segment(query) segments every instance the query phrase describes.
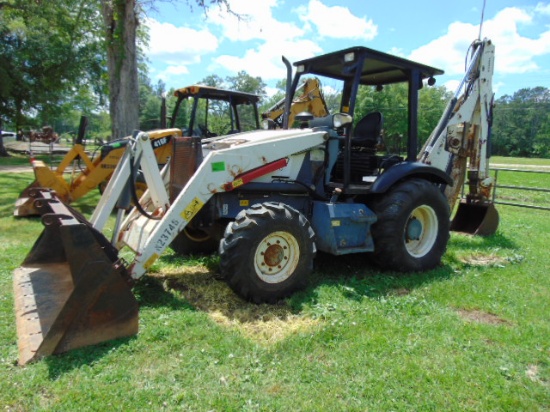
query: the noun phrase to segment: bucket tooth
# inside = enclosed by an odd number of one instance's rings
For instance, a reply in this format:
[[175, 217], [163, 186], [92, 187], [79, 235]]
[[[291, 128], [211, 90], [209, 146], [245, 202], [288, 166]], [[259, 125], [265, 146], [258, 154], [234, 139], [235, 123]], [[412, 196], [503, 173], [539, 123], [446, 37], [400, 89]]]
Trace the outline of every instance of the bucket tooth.
[[13, 274], [14, 301], [19, 349], [19, 364], [23, 365], [42, 357], [117, 338], [135, 335], [138, 330], [138, 305], [130, 288], [125, 268], [116, 263], [116, 251], [102, 234], [70, 213], [70, 208], [60, 203], [48, 206], [58, 211], [64, 209], [68, 214], [43, 214], [45, 228], [20, 268], [16, 269]]
[[15, 203], [14, 216], [16, 217], [39, 216], [40, 214], [38, 210], [34, 207], [34, 203], [35, 197], [32, 196], [34, 189], [38, 187], [38, 182], [35, 181], [23, 190], [18, 198]]
[[459, 205], [450, 226], [451, 231], [459, 232], [481, 236], [489, 236], [494, 234], [498, 228], [499, 220], [499, 215], [493, 203], [481, 203], [469, 202], [466, 200], [462, 200]]

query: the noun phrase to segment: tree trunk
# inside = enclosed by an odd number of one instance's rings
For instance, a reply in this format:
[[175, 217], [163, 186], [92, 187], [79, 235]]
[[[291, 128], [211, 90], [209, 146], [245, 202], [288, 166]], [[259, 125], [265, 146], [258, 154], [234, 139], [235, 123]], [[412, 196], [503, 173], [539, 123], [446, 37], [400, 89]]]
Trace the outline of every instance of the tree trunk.
[[0, 157], [8, 157], [10, 156], [5, 148], [3, 140], [3, 122], [1, 118], [0, 119]]
[[109, 107], [112, 125], [111, 124], [112, 140], [129, 135], [139, 127], [139, 96], [136, 37], [138, 18], [136, 11], [136, 0], [101, 0], [106, 33], [110, 102]]
[[10, 157], [10, 156], [6, 149], [4, 145], [3, 138], [3, 137], [1, 134], [1, 129], [0, 131], [0, 157]]

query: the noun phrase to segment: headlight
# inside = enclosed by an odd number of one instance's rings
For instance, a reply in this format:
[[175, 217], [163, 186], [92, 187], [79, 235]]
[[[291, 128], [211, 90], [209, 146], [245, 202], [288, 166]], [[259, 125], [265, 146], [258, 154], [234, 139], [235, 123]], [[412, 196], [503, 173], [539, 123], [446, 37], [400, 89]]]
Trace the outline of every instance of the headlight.
[[337, 113], [333, 115], [333, 125], [335, 128], [339, 128], [348, 124], [352, 123], [353, 118], [349, 114], [341, 113]]

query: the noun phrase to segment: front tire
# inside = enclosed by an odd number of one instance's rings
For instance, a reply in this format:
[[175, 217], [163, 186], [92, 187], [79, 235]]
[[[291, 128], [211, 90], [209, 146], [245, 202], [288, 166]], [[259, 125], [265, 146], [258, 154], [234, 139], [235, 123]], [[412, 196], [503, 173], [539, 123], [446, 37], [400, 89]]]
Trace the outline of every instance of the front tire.
[[431, 182], [421, 179], [410, 179], [399, 184], [394, 187], [371, 206], [378, 217], [377, 221], [372, 227], [372, 232], [375, 248], [373, 255], [375, 261], [381, 268], [403, 272], [413, 272], [430, 270], [440, 264], [441, 258], [445, 252], [449, 238], [450, 222], [450, 215], [448, 203], [441, 191]]
[[256, 303], [273, 303], [306, 286], [309, 275], [313, 269], [313, 262], [316, 252], [313, 230], [308, 220], [297, 210], [283, 203], [265, 202], [267, 203], [253, 205], [250, 209], [244, 210], [237, 215], [236, 220], [228, 225], [219, 248], [221, 273], [233, 290], [242, 297]]

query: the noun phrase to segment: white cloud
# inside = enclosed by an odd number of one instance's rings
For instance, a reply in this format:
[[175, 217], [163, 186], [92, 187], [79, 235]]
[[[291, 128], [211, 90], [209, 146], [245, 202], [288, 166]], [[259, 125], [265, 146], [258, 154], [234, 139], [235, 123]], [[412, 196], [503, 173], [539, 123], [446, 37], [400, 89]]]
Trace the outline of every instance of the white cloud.
[[168, 66], [166, 70], [162, 73], [169, 75], [176, 75], [189, 74], [189, 71], [187, 67], [185, 66]]
[[458, 80], [450, 80], [446, 82], [443, 85], [445, 88], [453, 93], [455, 93], [458, 88], [459, 84], [460, 86], [460, 81]]
[[291, 63], [319, 53], [323, 50], [315, 43], [309, 40], [304, 40], [286, 41], [278, 39], [272, 39], [259, 46], [256, 48], [247, 50], [242, 58], [232, 55], [224, 55], [220, 56], [215, 59], [216, 66], [212, 66], [208, 69], [215, 70], [217, 66], [221, 66], [230, 71], [235, 73], [241, 70], [245, 71], [252, 76], [259, 76], [264, 80], [282, 79], [286, 77], [286, 69], [282, 61], [283, 54]]
[[153, 60], [162, 62], [171, 65], [191, 64], [200, 62], [202, 55], [213, 52], [218, 48], [218, 39], [211, 33], [207, 30], [196, 30], [186, 27], [177, 27], [169, 23], [161, 23], [154, 19], [149, 18], [144, 22], [149, 28], [150, 38], [148, 56]]
[[378, 27], [370, 20], [365, 17], [357, 17], [350, 12], [349, 8], [340, 6], [327, 6], [318, 0], [311, 0], [306, 8], [300, 8], [296, 9], [300, 14], [300, 19], [309, 25], [315, 26], [319, 34], [324, 37], [337, 38], [360, 39], [366, 41], [374, 39], [378, 32]]
[[272, 9], [277, 6], [277, 0], [264, 0], [260, 1], [240, 0], [231, 0], [231, 9], [236, 15], [229, 14], [223, 10], [214, 9], [209, 15], [209, 22], [220, 26], [225, 37], [232, 41], [246, 41], [256, 39], [268, 40], [274, 38], [278, 38], [284, 40], [294, 39], [303, 35], [304, 31], [292, 23], [284, 22], [276, 20], [273, 15]]
[[535, 8], [535, 12], [545, 15], [550, 15], [550, 3], [546, 4], [542, 3], [538, 3]]
[[394, 47], [393, 47], [387, 52], [390, 54], [401, 57], [406, 58], [406, 55], [402, 48]]
[[[539, 37], [534, 39], [520, 35], [518, 25], [531, 25], [532, 17], [527, 11], [517, 8], [505, 8], [496, 14], [494, 18], [484, 23], [482, 36], [490, 38], [496, 46], [495, 69], [498, 73], [509, 74], [519, 74], [536, 71], [540, 69], [535, 60], [536, 57], [550, 54], [550, 30], [541, 33]], [[447, 33], [443, 36], [413, 51], [410, 55], [410, 59], [442, 68], [449, 75], [464, 74], [464, 60], [469, 44], [479, 36], [479, 26], [466, 23], [456, 22], [449, 25]]]
[[323, 51], [316, 36], [312, 32], [315, 26], [318, 33], [324, 37], [345, 38], [356, 38], [369, 41], [376, 36], [377, 26], [365, 18], [356, 17], [346, 8], [338, 6], [328, 7], [318, 0], [310, 0], [307, 7], [299, 7], [291, 10], [304, 24], [300, 27], [291, 22], [277, 20], [272, 13], [280, 5], [278, 0], [268, 0], [253, 2], [249, 0], [231, 0], [231, 9], [244, 18], [241, 20], [222, 11], [209, 14], [209, 23], [213, 23], [222, 28], [223, 36], [232, 41], [242, 41], [259, 40], [260, 44], [243, 51], [241, 55], [222, 55], [214, 59], [214, 64], [209, 66], [209, 70], [214, 71], [220, 66], [234, 73], [243, 70], [253, 76], [261, 76], [263, 80], [281, 79], [286, 76], [286, 70], [281, 60], [281, 53], [292, 62], [316, 55]]

